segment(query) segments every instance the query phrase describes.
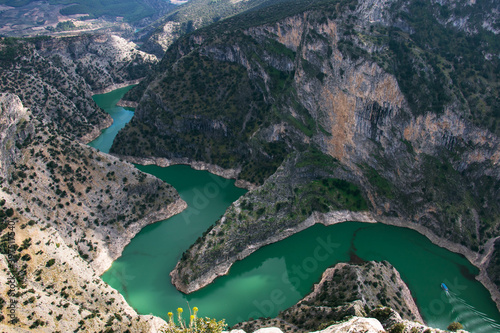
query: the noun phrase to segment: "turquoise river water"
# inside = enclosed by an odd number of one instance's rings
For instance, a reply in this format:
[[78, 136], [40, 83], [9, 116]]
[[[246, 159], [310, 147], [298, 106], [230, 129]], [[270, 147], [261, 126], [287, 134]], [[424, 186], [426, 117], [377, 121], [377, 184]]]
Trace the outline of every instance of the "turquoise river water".
[[[225, 318], [230, 325], [249, 318], [272, 317], [294, 304], [311, 290], [325, 269], [339, 262], [348, 262], [352, 253], [364, 260], [387, 260], [397, 268], [403, 279], [408, 285], [427, 325], [445, 329], [452, 321], [460, 321], [470, 332], [499, 332], [500, 315], [488, 292], [474, 277], [479, 271], [463, 257], [433, 244], [426, 238], [413, 230], [380, 224], [349, 222], [327, 227], [320, 225], [313, 226], [280, 242], [262, 248], [247, 258], [234, 264], [228, 275], [218, 278], [210, 285], [189, 295], [178, 292], [171, 284], [169, 274], [185, 250], [212, 224], [222, 215], [229, 205], [247, 192], [234, 186], [234, 182], [211, 174], [205, 171], [196, 171], [185, 165], [177, 165], [166, 168], [136, 165], [138, 169], [156, 176], [174, 186], [189, 206], [185, 211], [169, 219], [145, 227], [124, 250], [122, 256], [115, 261], [110, 269], [102, 275], [103, 280], [123, 294], [129, 304], [142, 314], [153, 314], [165, 318], [168, 311], [175, 311], [178, 307], [197, 306], [200, 310], [200, 315], [220, 319]], [[115, 131], [108, 129], [90, 145], [102, 151], [108, 151], [117, 131], [130, 120], [133, 111], [115, 107], [116, 103], [128, 88], [124, 88], [107, 94], [93, 96], [95, 101], [114, 118], [119, 128]], [[443, 291], [439, 285], [446, 282], [450, 292]]]

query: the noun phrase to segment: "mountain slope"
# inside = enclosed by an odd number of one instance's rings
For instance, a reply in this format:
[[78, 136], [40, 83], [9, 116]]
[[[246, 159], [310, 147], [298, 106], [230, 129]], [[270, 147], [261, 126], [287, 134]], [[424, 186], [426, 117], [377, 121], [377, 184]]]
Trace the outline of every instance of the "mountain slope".
[[[142, 98], [132, 121], [115, 139], [112, 151], [121, 155], [170, 159], [187, 158], [241, 171], [238, 177], [262, 186], [239, 200], [213, 228], [186, 253], [172, 274], [177, 287], [188, 292], [199, 288], [227, 270], [235, 260], [240, 259], [267, 243], [286, 237], [285, 229], [299, 231], [308, 223], [319, 222], [338, 212], [363, 211], [359, 218], [409, 226], [438, 239], [441, 244], [464, 254], [480, 267], [485, 250], [499, 233], [500, 211], [500, 146], [497, 109], [498, 39], [494, 31], [496, 2], [486, 1], [477, 6], [416, 1], [340, 1], [313, 4], [306, 10], [285, 4], [242, 14], [189, 34], [170, 47]], [[494, 17], [487, 22], [469, 14], [468, 24], [457, 25], [467, 12], [479, 12], [491, 8]], [[310, 193], [303, 206], [294, 212], [294, 202], [304, 193]], [[443, 22], [440, 7], [451, 10], [450, 20]], [[498, 296], [498, 289], [490, 287], [490, 291]], [[325, 198], [324, 193], [340, 193]]]
[[161, 18], [151, 24], [137, 33], [138, 37], [145, 42], [142, 46], [143, 50], [161, 57], [172, 43], [181, 36], [220, 20], [254, 8], [278, 2], [277, 0], [248, 0], [244, 1], [226, 0], [215, 1], [207, 0], [192, 0], [180, 6]]
[[126, 244], [146, 225], [181, 212], [187, 206], [172, 187], [156, 178], [138, 171], [134, 166], [61, 135], [43, 125], [24, 108], [19, 98], [11, 94], [0, 94], [0, 185], [0, 267], [2, 265], [0, 295], [0, 327], [7, 332], [18, 331], [63, 332], [79, 330], [93, 332], [108, 330], [155, 331], [166, 322], [153, 316], [139, 316], [124, 300], [118, 292], [102, 282], [99, 277], [121, 253]]
[[30, 108], [33, 114], [49, 126], [53, 126], [63, 133], [86, 142], [90, 141], [100, 134], [100, 130], [111, 125], [111, 118], [95, 104], [91, 97], [93, 92], [103, 90], [113, 86], [134, 83], [145, 76], [155, 65], [157, 61], [156, 57], [137, 50], [135, 44], [113, 35], [85, 35], [80, 37], [57, 38], [44, 37], [29, 39], [4, 38], [0, 40], [0, 91], [18, 94], [25, 106]]

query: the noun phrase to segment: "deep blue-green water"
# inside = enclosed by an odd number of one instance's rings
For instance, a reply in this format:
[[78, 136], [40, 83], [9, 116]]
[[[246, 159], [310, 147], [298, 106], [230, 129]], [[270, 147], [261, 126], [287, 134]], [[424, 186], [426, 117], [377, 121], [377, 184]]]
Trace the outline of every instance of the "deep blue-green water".
[[[185, 250], [211, 225], [222, 215], [229, 205], [247, 191], [234, 187], [234, 181], [221, 178], [204, 171], [197, 171], [184, 164], [165, 168], [154, 166], [137, 166], [140, 170], [154, 175], [173, 185], [188, 204], [188, 208], [183, 212], [169, 219], [145, 227], [125, 249], [122, 255], [101, 278], [124, 295], [128, 303], [140, 313], [157, 315], [165, 318], [168, 311], [175, 311], [178, 307], [197, 306], [200, 310], [199, 315], [225, 319], [230, 325], [251, 318], [276, 316], [278, 312], [291, 306], [309, 292], [313, 284], [318, 281], [323, 271], [336, 263], [349, 261], [351, 251], [364, 260], [387, 260], [396, 267], [409, 287], [425, 320], [431, 327], [446, 328], [451, 321], [459, 320], [470, 332], [499, 332], [500, 316], [486, 289], [472, 277], [478, 272], [464, 257], [432, 244], [427, 238], [412, 230], [380, 224], [348, 222], [328, 227], [317, 225], [277, 243], [264, 247], [245, 259], [234, 264], [228, 275], [216, 279], [214, 283], [190, 295], [183, 295], [171, 285], [169, 274]], [[105, 110], [116, 110], [112, 100], [119, 100], [119, 94], [113, 92], [108, 99], [107, 94], [94, 98]], [[94, 146], [103, 151], [105, 146], [112, 143], [114, 136], [108, 135], [103, 141], [95, 141]], [[443, 291], [440, 286], [443, 281], [450, 289], [450, 294]]]

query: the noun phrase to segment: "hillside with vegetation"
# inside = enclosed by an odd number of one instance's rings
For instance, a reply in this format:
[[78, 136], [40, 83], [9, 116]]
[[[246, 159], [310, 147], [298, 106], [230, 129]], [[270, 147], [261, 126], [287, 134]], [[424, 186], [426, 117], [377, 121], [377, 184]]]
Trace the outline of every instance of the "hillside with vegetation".
[[222, 0], [218, 1], [208, 0], [190, 0], [190, 1], [174, 9], [170, 12], [152, 23], [137, 33], [137, 38], [143, 41], [142, 49], [158, 56], [162, 56], [171, 44], [181, 36], [197, 29], [211, 24], [218, 21], [256, 7], [265, 3], [276, 2], [276, 0], [250, 0], [244, 1]]
[[5, 36], [20, 37], [43, 35], [61, 35], [63, 31], [78, 30], [86, 31], [113, 30], [123, 33], [133, 33], [134, 29], [146, 26], [155, 20], [178, 7], [169, 1], [155, 0], [98, 1], [94, 0], [51, 0], [47, 1], [33, 0], [0, 0], [0, 34]]
[[[428, 235], [438, 236], [447, 247], [463, 254], [484, 270], [491, 252], [491, 243], [499, 235], [500, 209], [500, 146], [498, 122], [498, 46], [496, 2], [484, 1], [477, 4], [419, 1], [346, 1], [329, 2], [288, 2], [246, 12], [195, 31], [178, 40], [170, 47], [144, 92], [134, 117], [113, 143], [112, 152], [122, 155], [171, 159], [186, 158], [240, 171], [238, 178], [261, 186], [240, 199], [212, 229], [187, 251], [172, 275], [177, 287], [185, 291], [195, 290], [226, 271], [234, 261], [248, 255], [233, 249], [231, 244], [253, 249], [286, 236], [282, 230], [300, 230], [307, 219], [322, 220], [315, 215], [341, 211], [363, 211], [360, 218], [412, 227]], [[303, 197], [306, 204], [295, 209], [292, 203]], [[489, 286], [498, 301], [498, 288]], [[488, 8], [492, 14], [480, 16]]]
[[28, 39], [8, 38], [0, 38], [0, 91], [17, 94], [25, 106], [30, 108], [32, 113], [43, 122], [69, 136], [88, 142], [100, 134], [100, 129], [108, 127], [111, 123], [110, 117], [96, 105], [92, 98], [93, 92], [105, 90], [110, 87], [130, 84], [145, 76], [157, 63], [157, 58], [138, 50], [135, 44], [117, 36], [103, 34], [61, 38], [40, 37]]
[[[387, 262], [376, 262], [370, 261], [358, 265], [341, 263], [327, 269], [323, 274], [320, 281], [314, 286], [310, 293], [303, 298], [296, 304], [280, 313], [276, 318], [264, 318], [254, 319], [234, 325], [231, 329], [242, 329], [246, 332], [254, 332], [259, 329], [270, 327], [278, 327], [283, 332], [315, 332], [326, 329], [332, 325], [345, 326], [345, 331], [338, 327], [340, 332], [368, 332], [366, 328], [356, 328], [356, 318], [365, 318], [378, 324], [387, 332], [439, 332], [440, 330], [430, 328], [421, 323], [422, 319], [408, 288], [395, 269]], [[368, 330], [369, 333], [377, 330]], [[398, 327], [403, 330], [397, 331]]]
[[[145, 226], [178, 213], [186, 206], [173, 187], [150, 175], [142, 173], [132, 165], [89, 147], [44, 125], [25, 108], [17, 96], [10, 94], [0, 94], [0, 210], [0, 308], [0, 330], [10, 332], [14, 330], [49, 332], [67, 332], [77, 330], [92, 332], [116, 330], [149, 331], [166, 323], [162, 320], [151, 316], [139, 316], [124, 300], [120, 294], [102, 281], [99, 277], [121, 253], [126, 244]], [[10, 317], [8, 308], [15, 301], [15, 318]]]

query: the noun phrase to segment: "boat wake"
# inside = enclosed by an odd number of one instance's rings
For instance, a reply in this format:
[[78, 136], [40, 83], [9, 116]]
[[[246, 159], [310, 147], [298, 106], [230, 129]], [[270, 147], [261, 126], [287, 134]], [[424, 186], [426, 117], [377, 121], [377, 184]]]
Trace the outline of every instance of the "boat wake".
[[461, 323], [464, 327], [464, 329], [472, 333], [492, 333], [500, 331], [500, 324], [490, 318], [484, 313], [479, 311], [469, 304], [464, 300], [448, 290], [444, 290], [452, 308], [452, 314], [453, 321]]

